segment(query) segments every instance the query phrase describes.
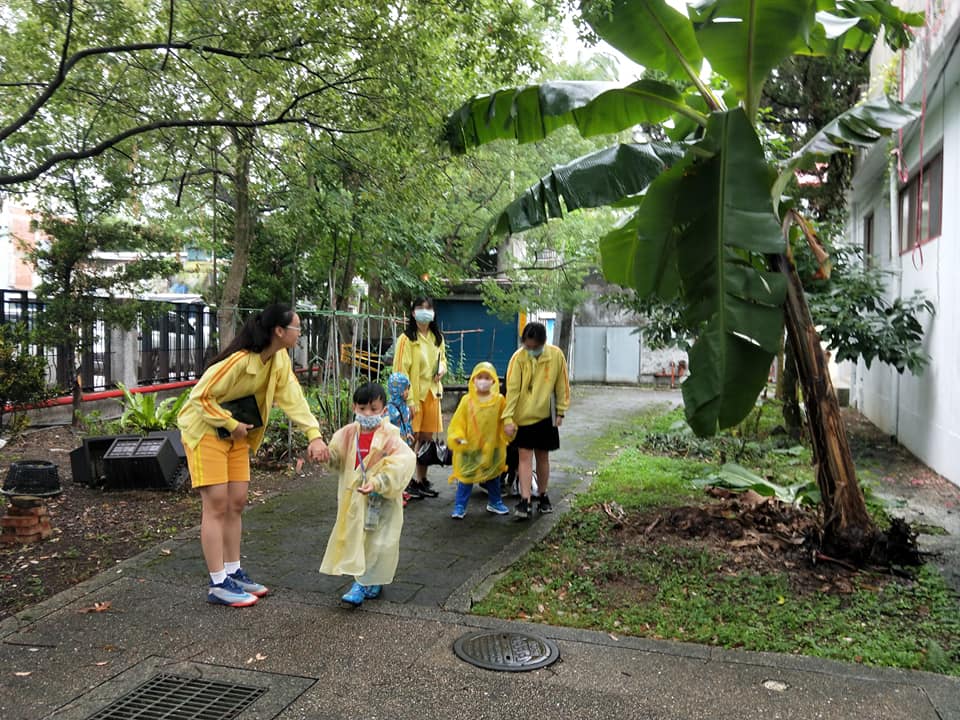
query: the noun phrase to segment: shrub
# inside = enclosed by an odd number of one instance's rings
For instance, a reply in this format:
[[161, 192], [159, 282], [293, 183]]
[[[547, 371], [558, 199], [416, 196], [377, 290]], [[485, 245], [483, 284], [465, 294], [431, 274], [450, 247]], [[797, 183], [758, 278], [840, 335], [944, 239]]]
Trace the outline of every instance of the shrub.
[[16, 433], [27, 424], [25, 413], [23, 406], [42, 402], [55, 394], [52, 388], [47, 385], [47, 363], [44, 357], [29, 354], [29, 334], [24, 324], [0, 323], [0, 432], [3, 432], [4, 414], [11, 414], [12, 418], [7, 428], [11, 433]]

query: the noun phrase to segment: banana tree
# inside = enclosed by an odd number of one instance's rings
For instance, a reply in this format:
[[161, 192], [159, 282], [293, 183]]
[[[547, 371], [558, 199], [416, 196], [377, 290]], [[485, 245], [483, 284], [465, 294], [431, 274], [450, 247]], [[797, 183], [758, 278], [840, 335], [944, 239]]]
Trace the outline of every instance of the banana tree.
[[[886, 98], [859, 105], [830, 122], [791, 160], [777, 167], [765, 157], [756, 129], [760, 93], [767, 76], [790, 54], [865, 51], [881, 31], [895, 49], [910, 43], [906, 26], [922, 24], [922, 15], [902, 12], [888, 0], [701, 0], [689, 3], [686, 15], [661, 0], [583, 0], [579, 12], [596, 34], [635, 62], [662, 73], [664, 81], [644, 79], [625, 86], [592, 82], [551, 82], [474, 97], [449, 117], [446, 138], [455, 153], [496, 140], [538, 141], [562, 126], [573, 126], [584, 136], [625, 131], [641, 124], [662, 124], [673, 142], [621, 144], [554, 168], [506, 208], [490, 225], [483, 239], [523, 231], [576, 209], [614, 205], [630, 213], [599, 241], [605, 277], [642, 295], [680, 300], [699, 333], [689, 355], [690, 376], [682, 388], [687, 421], [698, 434], [707, 435], [740, 422], [753, 407], [786, 331], [796, 349], [823, 502], [824, 544], [851, 557], [865, 557], [877, 535], [855, 475], [849, 447], [823, 354], [786, 241], [793, 225], [804, 227], [802, 216], [780, 196], [796, 172], [828, 154], [871, 145], [915, 119], [917, 110]], [[701, 77], [705, 59], [725, 83], [707, 82]]]

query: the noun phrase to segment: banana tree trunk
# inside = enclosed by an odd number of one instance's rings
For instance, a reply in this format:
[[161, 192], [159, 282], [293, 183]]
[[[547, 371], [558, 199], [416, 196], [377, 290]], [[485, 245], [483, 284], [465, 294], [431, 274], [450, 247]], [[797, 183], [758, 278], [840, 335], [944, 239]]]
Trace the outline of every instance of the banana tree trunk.
[[783, 274], [787, 281], [786, 324], [804, 400], [816, 466], [816, 477], [821, 494], [823, 515], [822, 542], [827, 552], [858, 560], [864, 559], [869, 555], [878, 532], [868, 512], [862, 491], [858, 483], [847, 436], [820, 339], [812, 320], [800, 279], [790, 258], [781, 254], [772, 256], [770, 262], [772, 269]]

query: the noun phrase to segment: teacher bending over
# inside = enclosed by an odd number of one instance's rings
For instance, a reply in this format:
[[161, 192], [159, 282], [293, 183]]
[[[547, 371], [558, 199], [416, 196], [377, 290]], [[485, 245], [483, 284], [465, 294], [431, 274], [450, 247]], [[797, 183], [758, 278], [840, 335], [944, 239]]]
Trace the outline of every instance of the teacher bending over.
[[[256, 582], [241, 568], [240, 555], [242, 524], [241, 515], [246, 504], [250, 477], [250, 456], [261, 444], [271, 408], [276, 404], [284, 411], [298, 429], [308, 435], [308, 459], [322, 463], [329, 459], [329, 453], [293, 370], [287, 350], [295, 345], [301, 332], [299, 316], [287, 305], [275, 304], [250, 317], [234, 340], [212, 361], [192, 391], [178, 418], [193, 487], [199, 489], [202, 501], [201, 544], [210, 577], [207, 599], [212, 603], [241, 607], [252, 605], [269, 590]], [[243, 421], [237, 419], [225, 404], [240, 412], [239, 407], [244, 407]]]

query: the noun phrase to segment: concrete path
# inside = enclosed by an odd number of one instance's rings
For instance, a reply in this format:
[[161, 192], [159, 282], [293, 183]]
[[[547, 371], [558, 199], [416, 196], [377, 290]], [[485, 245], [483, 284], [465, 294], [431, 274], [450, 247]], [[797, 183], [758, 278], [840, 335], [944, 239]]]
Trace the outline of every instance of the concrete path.
[[[336, 607], [343, 581], [320, 577], [316, 571], [335, 509], [331, 479], [314, 484], [250, 510], [244, 547], [247, 565], [275, 589], [254, 608], [236, 610], [203, 603], [204, 573], [195, 531], [151, 550], [0, 624], [0, 718], [85, 720], [159, 672], [267, 690], [238, 718], [500, 718], [507, 717], [680, 719], [821, 718], [960, 720], [960, 681], [936, 675], [866, 668], [807, 658], [720, 650], [702, 646], [614, 637], [605, 634], [506, 622], [463, 614], [479, 586], [547, 531], [557, 514], [526, 523], [486, 515], [479, 495], [462, 523], [448, 518], [453, 492], [445, 487], [441, 498], [419, 502], [407, 512], [399, 580], [384, 599], [352, 612]], [[652, 402], [678, 402], [677, 394], [606, 388], [579, 389], [555, 461], [558, 471], [552, 496], [574, 489], [588, 465], [579, 453], [606, 425], [609, 417], [624, 417]], [[562, 659], [548, 669], [510, 675], [480, 670], [459, 661], [450, 650], [455, 638], [477, 628], [518, 629], [546, 635], [559, 643]], [[106, 612], [82, 612], [96, 603], [111, 603]]]

